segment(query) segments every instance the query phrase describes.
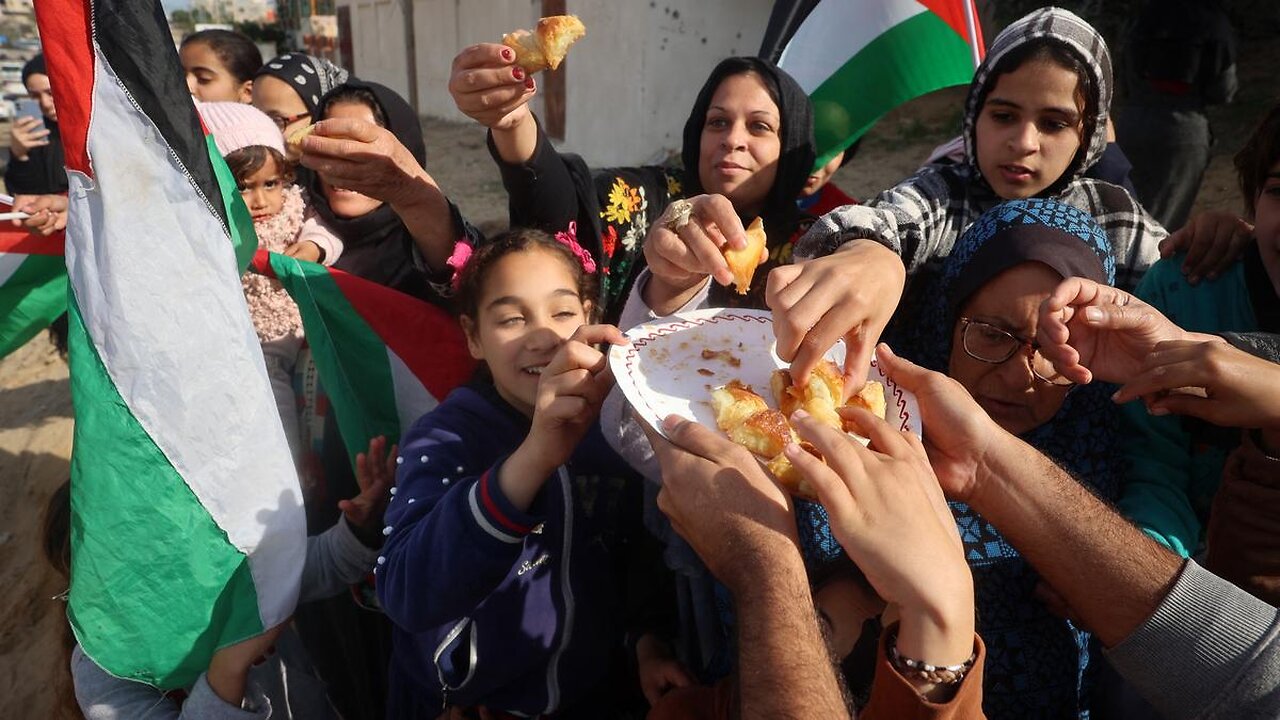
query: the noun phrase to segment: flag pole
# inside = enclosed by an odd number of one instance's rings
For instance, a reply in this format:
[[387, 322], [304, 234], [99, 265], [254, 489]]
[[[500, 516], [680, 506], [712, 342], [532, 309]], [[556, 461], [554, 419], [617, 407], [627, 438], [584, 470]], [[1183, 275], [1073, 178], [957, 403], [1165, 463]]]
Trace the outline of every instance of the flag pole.
[[982, 52], [979, 45], [979, 37], [978, 24], [976, 16], [975, 0], [964, 0], [965, 18], [967, 34], [972, 54], [973, 62], [975, 69], [980, 65], [982, 58]]

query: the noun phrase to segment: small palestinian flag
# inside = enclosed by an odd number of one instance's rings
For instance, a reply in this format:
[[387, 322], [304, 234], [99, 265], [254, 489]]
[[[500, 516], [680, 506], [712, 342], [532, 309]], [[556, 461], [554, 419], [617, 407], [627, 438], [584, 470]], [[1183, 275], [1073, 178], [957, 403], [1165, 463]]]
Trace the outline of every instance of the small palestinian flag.
[[[780, 39], [794, 26], [778, 65], [792, 75], [812, 99], [818, 168], [846, 149], [886, 113], [906, 101], [944, 87], [969, 83], [983, 53], [983, 40], [972, 0], [777, 0], [766, 37]], [[761, 51], [770, 55], [768, 46]]]
[[24, 344], [67, 310], [67, 278], [63, 256], [64, 233], [59, 232], [47, 237], [31, 234], [26, 229], [14, 228], [5, 221], [0, 227], [0, 359]]
[[254, 257], [253, 270], [277, 279], [298, 305], [305, 332], [321, 383], [328, 395], [350, 458], [366, 450], [370, 439], [383, 434], [395, 443], [416, 419], [435, 407], [450, 391], [470, 378], [475, 366], [458, 323], [446, 312], [426, 302], [348, 273], [260, 249]]
[[112, 675], [168, 688], [187, 687], [206, 669], [215, 650], [261, 633], [291, 616], [298, 593], [307, 539], [298, 482], [241, 288], [236, 247], [245, 263], [256, 242], [250, 219], [225, 167], [200, 126], [159, 0], [38, 0], [35, 9], [57, 108], [70, 185], [65, 259], [70, 281], [69, 322], [71, 385], [76, 424], [72, 462], [72, 570], [68, 615], [83, 652]]

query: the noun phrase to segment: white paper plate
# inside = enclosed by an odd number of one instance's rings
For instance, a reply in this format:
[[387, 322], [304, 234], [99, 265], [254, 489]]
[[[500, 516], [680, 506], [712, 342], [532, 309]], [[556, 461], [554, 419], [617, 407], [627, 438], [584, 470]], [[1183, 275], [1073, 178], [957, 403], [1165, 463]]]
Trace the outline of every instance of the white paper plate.
[[[610, 365], [619, 387], [638, 415], [661, 433], [661, 419], [671, 414], [689, 418], [715, 429], [709, 391], [736, 379], [752, 387], [774, 408], [768, 381], [773, 370], [790, 366], [777, 357], [771, 312], [740, 309], [714, 309], [694, 311], [639, 325], [625, 333], [632, 343], [610, 348]], [[913, 395], [897, 386], [884, 375], [873, 357], [869, 377], [885, 384], [888, 422], [921, 435], [918, 405]], [[825, 355], [841, 367], [846, 353], [843, 340]], [[704, 349], [717, 355], [704, 359]]]

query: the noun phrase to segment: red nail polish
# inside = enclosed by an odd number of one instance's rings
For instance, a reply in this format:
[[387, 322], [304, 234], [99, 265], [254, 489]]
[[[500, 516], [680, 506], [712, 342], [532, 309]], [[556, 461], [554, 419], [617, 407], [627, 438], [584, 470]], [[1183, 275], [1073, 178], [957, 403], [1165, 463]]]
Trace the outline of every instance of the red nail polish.
[[526, 78], [525, 84], [527, 88], [531, 90], [535, 89], [536, 85], [533, 77], [529, 76], [531, 77]]
[[525, 70], [521, 67], [517, 66], [512, 69], [514, 78], [518, 80], [523, 80], [525, 77]]
[[513, 56], [512, 55], [512, 51], [508, 48], [502, 49], [502, 55], [503, 59], [508, 61], [512, 60]]

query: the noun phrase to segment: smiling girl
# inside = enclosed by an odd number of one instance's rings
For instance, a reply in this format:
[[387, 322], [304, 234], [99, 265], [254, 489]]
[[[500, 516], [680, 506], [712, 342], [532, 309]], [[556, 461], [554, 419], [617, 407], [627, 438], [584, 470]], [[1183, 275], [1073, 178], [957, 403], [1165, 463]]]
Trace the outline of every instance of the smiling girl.
[[387, 718], [434, 717], [445, 706], [473, 712], [477, 707], [521, 716], [598, 717], [602, 707], [619, 708], [636, 681], [626, 681], [621, 605], [638, 594], [665, 596], [648, 575], [643, 583], [628, 583], [639, 556], [661, 566], [656, 553], [642, 554], [641, 480], [605, 443], [595, 417], [614, 380], [596, 343], [625, 343], [620, 331], [610, 325], [588, 325], [594, 308], [594, 265], [577, 242], [526, 229], [507, 233], [474, 251], [461, 270], [456, 294], [471, 355], [484, 362], [488, 378], [454, 391], [440, 406], [416, 422], [403, 438], [396, 494], [387, 514], [387, 539], [377, 572], [378, 597], [395, 626]]

